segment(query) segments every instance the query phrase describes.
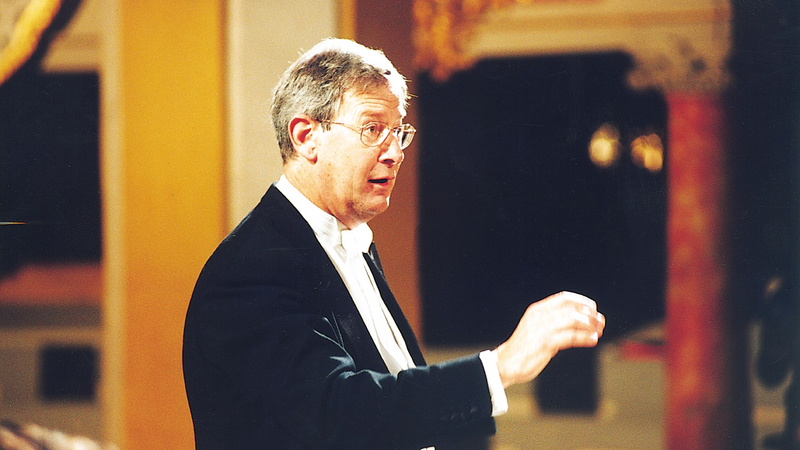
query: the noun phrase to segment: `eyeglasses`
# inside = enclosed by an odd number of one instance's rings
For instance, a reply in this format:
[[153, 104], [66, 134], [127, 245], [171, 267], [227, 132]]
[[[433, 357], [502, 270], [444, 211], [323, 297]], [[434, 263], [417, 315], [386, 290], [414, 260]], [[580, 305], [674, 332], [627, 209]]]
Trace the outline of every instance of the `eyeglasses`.
[[386, 124], [379, 122], [371, 122], [359, 127], [343, 123], [325, 120], [318, 121], [324, 123], [340, 125], [359, 133], [361, 142], [366, 146], [373, 147], [381, 145], [387, 138], [390, 133], [394, 135], [401, 149], [407, 148], [411, 143], [417, 130], [411, 124], [403, 124], [395, 128], [391, 128]]

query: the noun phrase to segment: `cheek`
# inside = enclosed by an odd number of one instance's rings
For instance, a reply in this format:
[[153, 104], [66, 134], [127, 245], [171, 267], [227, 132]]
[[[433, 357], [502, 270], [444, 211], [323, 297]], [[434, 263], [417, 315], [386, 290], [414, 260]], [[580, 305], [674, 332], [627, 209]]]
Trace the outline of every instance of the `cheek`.
[[361, 188], [368, 179], [373, 167], [370, 163], [364, 159], [352, 158], [343, 158], [338, 168], [338, 173], [340, 173], [343, 179], [347, 179], [351, 183], [357, 185]]
[[347, 159], [341, 159], [326, 165], [324, 172], [324, 180], [321, 189], [328, 190], [328, 194], [333, 195], [341, 199], [357, 196], [363, 191], [364, 178], [363, 171], [351, 161]]
[[351, 192], [354, 196], [364, 192], [371, 172], [375, 166], [375, 162], [371, 161], [367, 155], [358, 153], [365, 149], [353, 148], [338, 149], [326, 154], [319, 160], [319, 164], [322, 164], [321, 176], [325, 178], [325, 187], [337, 191], [344, 196], [346, 191]]

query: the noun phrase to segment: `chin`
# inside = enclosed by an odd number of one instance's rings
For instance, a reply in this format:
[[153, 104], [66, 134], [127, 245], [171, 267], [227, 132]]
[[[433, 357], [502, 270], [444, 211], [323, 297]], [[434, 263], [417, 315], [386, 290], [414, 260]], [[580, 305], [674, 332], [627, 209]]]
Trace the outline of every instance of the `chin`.
[[389, 202], [389, 197], [386, 197], [380, 201], [374, 202], [370, 207], [365, 209], [368, 215], [372, 217], [376, 216], [384, 212], [388, 209], [390, 201]]

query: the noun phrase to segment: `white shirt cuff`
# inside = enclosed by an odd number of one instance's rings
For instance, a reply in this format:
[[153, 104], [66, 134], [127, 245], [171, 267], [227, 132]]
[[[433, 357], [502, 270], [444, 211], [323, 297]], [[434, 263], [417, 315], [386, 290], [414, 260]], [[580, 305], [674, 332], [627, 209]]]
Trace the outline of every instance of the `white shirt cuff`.
[[493, 351], [487, 350], [480, 353], [479, 356], [483, 365], [489, 389], [492, 405], [492, 417], [504, 414], [508, 411], [508, 404], [507, 397], [500, 378], [499, 370], [497, 365], [498, 361], [497, 355]]

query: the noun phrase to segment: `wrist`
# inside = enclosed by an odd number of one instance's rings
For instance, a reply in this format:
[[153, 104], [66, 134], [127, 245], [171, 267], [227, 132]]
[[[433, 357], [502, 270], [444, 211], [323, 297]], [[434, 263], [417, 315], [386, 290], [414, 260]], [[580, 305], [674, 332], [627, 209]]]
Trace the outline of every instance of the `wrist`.
[[495, 355], [496, 359], [497, 368], [500, 379], [504, 389], [516, 384], [513, 380], [513, 375], [509, 372], [507, 359], [505, 356], [505, 343], [500, 345], [495, 349], [491, 352]]

